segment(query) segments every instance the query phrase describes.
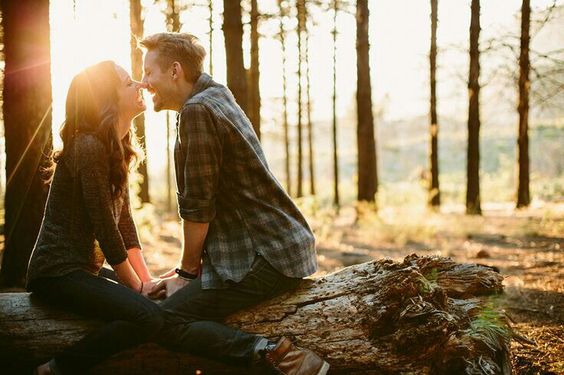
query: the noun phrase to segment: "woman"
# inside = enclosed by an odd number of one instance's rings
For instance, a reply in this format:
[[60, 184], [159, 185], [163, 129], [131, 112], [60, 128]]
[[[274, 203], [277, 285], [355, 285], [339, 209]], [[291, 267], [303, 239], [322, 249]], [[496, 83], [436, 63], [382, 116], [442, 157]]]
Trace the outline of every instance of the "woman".
[[[61, 133], [64, 148], [53, 155], [56, 165], [42, 226], [29, 264], [27, 280], [28, 289], [47, 302], [77, 313], [91, 315], [110, 322], [51, 360], [35, 369], [39, 374], [62, 373], [81, 373], [112, 354], [150, 339], [161, 328], [163, 321], [158, 306], [146, 297], [154, 285], [142, 255], [137, 233], [131, 214], [128, 187], [128, 171], [137, 159], [131, 125], [133, 119], [145, 110], [140, 83], [132, 81], [126, 71], [111, 61], [105, 61], [86, 69], [73, 78], [68, 92], [66, 104], [66, 117]], [[108, 280], [100, 275], [104, 259], [112, 266], [120, 283]]]

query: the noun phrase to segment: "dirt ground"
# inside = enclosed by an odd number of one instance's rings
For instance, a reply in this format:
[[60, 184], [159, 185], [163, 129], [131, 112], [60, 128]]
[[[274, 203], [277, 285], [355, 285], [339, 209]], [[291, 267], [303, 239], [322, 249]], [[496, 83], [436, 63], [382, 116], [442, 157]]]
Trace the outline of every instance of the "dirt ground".
[[[407, 255], [414, 253], [421, 255], [438, 254], [451, 257], [460, 262], [470, 262], [496, 266], [505, 277], [505, 293], [498, 301], [510, 319], [515, 330], [532, 342], [528, 345], [512, 341], [513, 362], [515, 373], [520, 375], [541, 374], [564, 374], [564, 204], [554, 204], [515, 212], [511, 205], [485, 206], [482, 217], [464, 216], [462, 207], [443, 208], [440, 213], [430, 213], [424, 209], [390, 209], [380, 210], [377, 215], [362, 208], [363, 213], [359, 219], [359, 209], [351, 207], [342, 209], [338, 216], [333, 211], [305, 213], [317, 237], [319, 266], [318, 277], [346, 266], [385, 257], [400, 261]], [[163, 221], [159, 229], [150, 224], [151, 230], [144, 231], [145, 252], [150, 267], [156, 274], [166, 271], [175, 264], [179, 255], [179, 224], [174, 221]]]

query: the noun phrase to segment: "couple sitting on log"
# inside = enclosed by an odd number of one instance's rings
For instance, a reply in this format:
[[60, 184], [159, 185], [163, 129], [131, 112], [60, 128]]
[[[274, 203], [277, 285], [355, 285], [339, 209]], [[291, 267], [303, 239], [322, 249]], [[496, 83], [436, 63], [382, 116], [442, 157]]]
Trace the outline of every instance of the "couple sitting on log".
[[[252, 126], [229, 90], [202, 71], [205, 50], [194, 36], [182, 33], [159, 33], [146, 38], [140, 43], [146, 50], [143, 82], [133, 81], [125, 70], [108, 60], [82, 70], [71, 82], [66, 101], [66, 117], [61, 133], [64, 148], [54, 154], [55, 167], [41, 230], [29, 264], [27, 288], [44, 301], [70, 311], [108, 321], [77, 343], [35, 369], [38, 374], [80, 374], [115, 353], [151, 340], [173, 350], [186, 352], [250, 368], [259, 373], [308, 374], [326, 374], [330, 365], [311, 351], [299, 348], [283, 336], [276, 341], [226, 326], [222, 322], [230, 314], [295, 288], [302, 278], [314, 273], [317, 268], [313, 234], [305, 219], [271, 172]], [[177, 135], [174, 153], [179, 213], [182, 219], [183, 247], [180, 264], [158, 278], [152, 277], [145, 263], [130, 206], [127, 176], [139, 157], [131, 122], [146, 109], [141, 94], [142, 88], [151, 93], [155, 111], [177, 110]], [[114, 270], [101, 267], [105, 259]], [[159, 305], [152, 300], [166, 298]]]

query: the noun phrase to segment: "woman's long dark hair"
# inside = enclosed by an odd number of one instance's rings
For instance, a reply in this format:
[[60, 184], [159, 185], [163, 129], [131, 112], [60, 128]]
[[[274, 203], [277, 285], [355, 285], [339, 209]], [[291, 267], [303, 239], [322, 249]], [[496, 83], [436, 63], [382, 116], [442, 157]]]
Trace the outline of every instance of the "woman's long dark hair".
[[109, 156], [110, 170], [110, 179], [114, 198], [119, 197], [127, 189], [128, 171], [136, 166], [142, 157], [135, 134], [131, 130], [123, 139], [119, 139], [116, 128], [119, 120], [118, 113], [118, 89], [121, 84], [114, 61], [104, 61], [85, 69], [75, 76], [70, 85], [66, 100], [66, 117], [60, 132], [63, 143], [63, 148], [53, 153], [53, 159], [56, 164], [64, 158], [78, 134], [91, 134], [96, 136], [104, 145]]

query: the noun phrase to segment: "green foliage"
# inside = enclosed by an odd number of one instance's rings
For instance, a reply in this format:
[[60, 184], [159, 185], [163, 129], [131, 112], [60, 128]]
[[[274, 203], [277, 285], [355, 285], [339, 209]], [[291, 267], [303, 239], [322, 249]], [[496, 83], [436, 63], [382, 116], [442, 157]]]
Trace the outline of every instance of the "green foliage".
[[492, 350], [502, 350], [511, 337], [511, 332], [503, 314], [497, 306], [495, 297], [492, 297], [484, 306], [470, 323], [469, 327], [464, 331], [467, 335], [479, 341], [484, 343]]

